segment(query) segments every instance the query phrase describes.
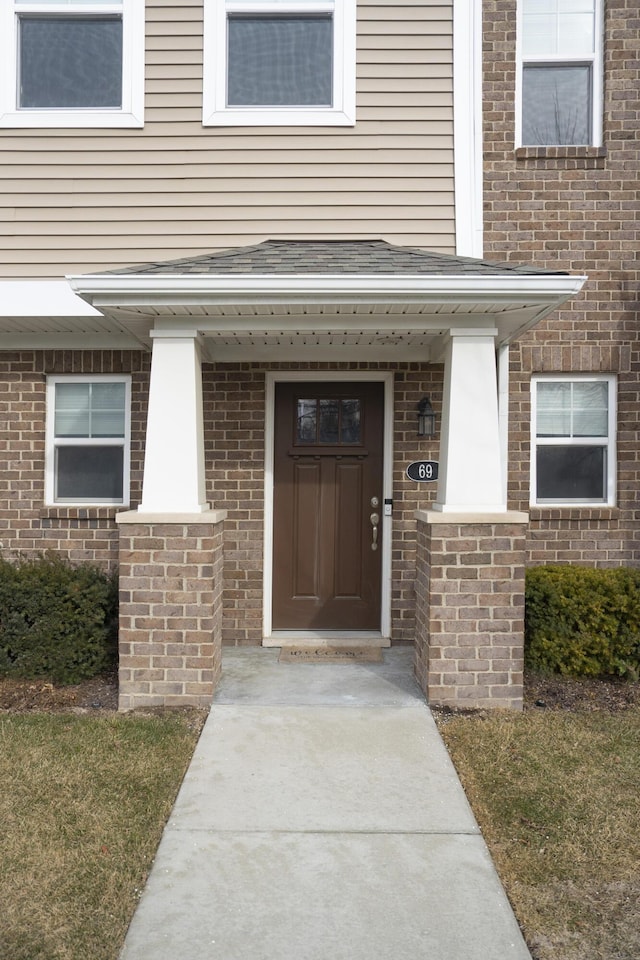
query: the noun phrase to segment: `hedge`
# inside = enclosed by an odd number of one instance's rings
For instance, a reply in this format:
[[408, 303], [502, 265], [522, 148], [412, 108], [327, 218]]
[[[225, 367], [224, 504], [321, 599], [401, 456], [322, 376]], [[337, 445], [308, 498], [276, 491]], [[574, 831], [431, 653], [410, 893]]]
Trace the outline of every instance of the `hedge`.
[[22, 678], [46, 677], [58, 683], [74, 683], [101, 673], [115, 661], [117, 646], [117, 574], [108, 575], [93, 565], [74, 566], [56, 555], [49, 553], [38, 558], [12, 563], [0, 559], [0, 675]]
[[534, 670], [572, 675], [593, 676], [617, 675], [637, 679], [640, 675], [640, 570], [626, 568], [596, 569], [573, 566], [533, 567], [526, 572], [525, 607], [525, 664]]

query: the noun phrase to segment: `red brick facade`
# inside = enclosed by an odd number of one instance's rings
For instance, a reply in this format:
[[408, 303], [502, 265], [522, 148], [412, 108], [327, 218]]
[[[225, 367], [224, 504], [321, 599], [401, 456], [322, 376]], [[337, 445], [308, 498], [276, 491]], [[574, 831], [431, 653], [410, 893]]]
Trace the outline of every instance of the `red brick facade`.
[[[59, 550], [75, 562], [92, 561], [109, 568], [118, 563], [118, 530], [115, 522], [116, 508], [68, 508], [44, 506], [46, 374], [66, 373], [132, 373], [132, 465], [131, 508], [139, 506], [141, 494], [149, 368], [149, 356], [132, 352], [37, 352], [3, 355], [0, 405], [5, 466], [0, 493], [1, 548], [4, 556], [36, 553], [49, 549]], [[234, 365], [203, 365], [207, 495], [213, 509], [226, 510], [222, 639], [229, 645], [260, 644], [262, 640], [263, 590], [265, 413], [265, 373], [283, 366], [245, 363]], [[394, 641], [413, 642], [415, 631], [415, 510], [427, 508], [435, 495], [435, 484], [417, 484], [406, 477], [405, 468], [413, 459], [437, 459], [437, 441], [417, 438], [417, 408], [419, 400], [428, 394], [440, 416], [443, 367], [412, 364], [373, 365], [310, 363], [289, 368], [313, 371], [344, 370], [347, 379], [350, 370], [394, 370], [394, 505], [392, 577], [392, 634]]]
[[128, 351], [25, 351], [0, 354], [0, 442], [3, 453], [3, 468], [0, 474], [0, 542], [3, 555], [11, 557], [42, 552], [49, 549], [61, 551], [74, 562], [91, 561], [110, 568], [117, 562], [118, 540], [114, 507], [88, 508], [45, 507], [45, 457], [46, 377], [50, 374], [87, 374], [120, 373], [132, 374], [131, 503], [139, 503], [141, 492], [150, 358], [146, 354]]
[[498, 705], [507, 708], [521, 708], [523, 692], [523, 672], [525, 515], [505, 516], [504, 520], [466, 521], [441, 515], [418, 517], [418, 562], [416, 571], [417, 619], [415, 656], [417, 677], [430, 703], [468, 708], [484, 708]]
[[223, 523], [217, 518], [207, 519], [205, 514], [200, 522], [121, 523], [119, 558], [120, 590], [119, 647], [119, 706], [124, 710], [145, 706], [209, 706], [221, 672], [221, 625], [223, 582]]
[[[263, 583], [265, 371], [288, 368], [275, 365], [243, 364], [204, 367], [205, 444], [207, 467], [207, 490], [213, 508], [227, 510], [225, 529], [225, 591], [223, 641], [232, 644], [260, 644], [262, 639]], [[393, 495], [394, 503], [392, 581], [392, 636], [395, 641], [413, 641], [415, 630], [415, 510], [426, 508], [435, 495], [435, 485], [413, 483], [405, 475], [405, 467], [415, 458], [437, 459], [437, 440], [420, 440], [417, 436], [417, 405], [422, 396], [428, 395], [440, 413], [443, 371], [441, 367], [412, 364], [371, 365], [308, 363], [290, 365], [290, 369], [307, 371], [344, 370], [346, 379], [351, 370], [394, 371], [395, 388], [394, 463]]]
[[532, 373], [614, 373], [618, 379], [618, 478], [615, 508], [563, 509], [531, 508], [527, 548], [528, 563], [579, 563], [598, 566], [640, 562], [638, 539], [640, 515], [636, 506], [639, 481], [638, 452], [640, 417], [640, 354], [637, 335], [640, 274], [637, 250], [640, 239], [638, 187], [640, 172], [640, 37], [637, 4], [632, 0], [609, 0], [605, 5], [604, 93], [604, 147], [528, 147], [515, 150], [516, 0], [486, 0], [484, 7], [484, 83], [485, 257], [589, 275], [581, 295], [511, 347], [510, 468], [509, 507], [518, 510], [529, 510], [530, 380]]

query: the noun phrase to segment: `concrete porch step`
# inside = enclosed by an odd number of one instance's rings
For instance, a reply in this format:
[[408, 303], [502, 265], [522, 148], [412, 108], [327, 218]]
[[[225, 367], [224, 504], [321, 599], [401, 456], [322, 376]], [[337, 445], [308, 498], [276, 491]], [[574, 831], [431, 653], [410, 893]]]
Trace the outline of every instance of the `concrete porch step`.
[[263, 639], [263, 647], [305, 647], [312, 648], [332, 646], [349, 647], [380, 647], [387, 648], [391, 646], [390, 638], [383, 637], [381, 633], [372, 631], [309, 631], [281, 630], [272, 632], [271, 636]]

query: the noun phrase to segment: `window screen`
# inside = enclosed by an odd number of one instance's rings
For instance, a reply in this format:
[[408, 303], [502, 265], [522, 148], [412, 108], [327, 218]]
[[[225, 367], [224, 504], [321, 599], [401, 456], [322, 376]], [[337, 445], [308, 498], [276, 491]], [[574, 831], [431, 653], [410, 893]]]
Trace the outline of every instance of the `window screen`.
[[567, 447], [557, 446], [542, 446], [537, 449], [537, 494], [540, 501], [560, 502], [575, 501], [589, 501], [598, 502], [606, 499], [606, 447], [576, 446]]
[[525, 145], [572, 145], [589, 144], [592, 138], [591, 123], [592, 114], [591, 91], [591, 66], [526, 66], [523, 71], [522, 98], [523, 117], [522, 122], [522, 138]]
[[333, 22], [331, 16], [228, 16], [228, 79], [227, 100], [228, 106], [332, 106], [333, 44]]
[[19, 21], [19, 107], [24, 108], [113, 108], [122, 106], [123, 33], [121, 17], [89, 16], [20, 16]]
[[61, 446], [56, 449], [55, 482], [55, 500], [121, 502], [123, 498], [123, 469], [124, 451], [122, 446], [89, 447]]

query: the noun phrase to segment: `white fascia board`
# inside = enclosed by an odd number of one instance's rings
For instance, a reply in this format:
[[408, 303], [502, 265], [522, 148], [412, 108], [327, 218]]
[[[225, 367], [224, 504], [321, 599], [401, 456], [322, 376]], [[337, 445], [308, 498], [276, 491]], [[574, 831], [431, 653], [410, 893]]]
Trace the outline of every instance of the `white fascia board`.
[[0, 349], [5, 350], [112, 350], [148, 350], [148, 346], [134, 337], [125, 333], [107, 334], [88, 334], [84, 329], [80, 329], [75, 333], [44, 333], [0, 334]]
[[71, 287], [81, 297], [96, 306], [159, 305], [266, 303], [322, 302], [353, 303], [433, 302], [444, 303], [498, 303], [511, 302], [515, 305], [535, 302], [548, 308], [559, 305], [578, 293], [586, 280], [586, 276], [558, 275], [493, 275], [489, 276], [421, 275], [250, 275], [161, 275], [88, 275], [67, 277]]
[[[288, 334], [300, 332], [301, 326], [309, 332], [310, 327], [316, 333], [337, 333], [355, 328], [364, 333], [369, 332], [373, 333], [385, 328], [417, 333], [427, 331], [442, 332], [452, 327], [476, 328], [479, 324], [483, 327], [495, 319], [483, 313], [421, 313], [414, 314], [378, 314], [352, 310], [348, 312], [344, 309], [345, 303], [328, 305], [323, 312], [306, 315], [300, 311], [294, 311], [291, 304], [287, 305], [288, 313], [269, 308], [269, 312], [240, 316], [233, 314], [227, 317], [201, 315], [197, 319], [197, 334], [226, 330], [238, 335], [250, 335], [270, 331]], [[195, 317], [180, 317], [173, 314], [156, 316], [150, 337], [178, 335], [184, 337], [195, 336], [192, 329]]]
[[13, 317], [91, 317], [102, 316], [101, 312], [93, 307], [84, 299], [74, 293], [66, 280], [0, 280], [0, 316]]
[[287, 344], [264, 346], [254, 340], [249, 347], [240, 345], [222, 346], [215, 344], [210, 352], [203, 357], [207, 362], [239, 363], [248, 361], [270, 363], [286, 362], [297, 363], [305, 359], [323, 363], [335, 363], [338, 358], [340, 362], [384, 363], [395, 362], [416, 362], [429, 363], [434, 362], [429, 347], [403, 346], [370, 346], [365, 344], [293, 346]]

